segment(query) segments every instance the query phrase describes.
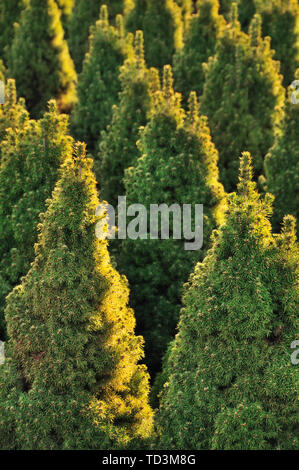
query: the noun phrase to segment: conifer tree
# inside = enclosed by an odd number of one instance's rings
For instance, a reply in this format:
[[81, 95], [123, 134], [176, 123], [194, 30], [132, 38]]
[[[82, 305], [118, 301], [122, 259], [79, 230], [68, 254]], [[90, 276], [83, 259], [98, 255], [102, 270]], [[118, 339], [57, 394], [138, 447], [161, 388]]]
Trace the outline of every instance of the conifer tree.
[[66, 31], [68, 20], [69, 20], [73, 10], [75, 2], [75, 0], [57, 0], [57, 3], [61, 11], [62, 15], [61, 14], [61, 19], [63, 26], [65, 29]]
[[104, 4], [101, 8], [100, 18], [95, 26], [91, 28], [90, 45], [90, 50], [85, 59], [82, 72], [79, 77], [78, 84], [78, 102], [73, 111], [71, 121], [72, 131], [76, 138], [87, 143], [88, 150], [94, 154], [97, 152], [97, 143], [100, 137], [101, 131], [105, 129], [111, 119], [112, 113], [112, 106], [117, 103], [120, 86], [119, 70], [127, 54], [132, 49], [132, 37], [124, 34], [123, 19], [121, 15], [117, 15], [117, 28], [109, 24], [107, 7]]
[[49, 112], [39, 121], [28, 121], [28, 112], [20, 106], [19, 113], [19, 125], [14, 129], [8, 129], [5, 138], [1, 144], [2, 160], [0, 170], [0, 312], [1, 338], [5, 336], [4, 315], [5, 298], [15, 285], [19, 283], [21, 277], [27, 273], [34, 258], [34, 245], [37, 239], [37, 231], [36, 227], [39, 221], [39, 214], [45, 211], [45, 200], [50, 197], [58, 178], [58, 169], [71, 149], [71, 139], [67, 135], [67, 119], [65, 115], [59, 115], [55, 101], [51, 101], [49, 105]]
[[[151, 205], [165, 204], [169, 207], [175, 204], [179, 205], [179, 210], [186, 204], [190, 204], [193, 230], [195, 221], [195, 204], [204, 204], [204, 244], [203, 249], [207, 249], [207, 241], [212, 230], [220, 220], [224, 194], [222, 185], [218, 184], [217, 152], [211, 140], [205, 117], [199, 117], [196, 93], [191, 93], [187, 117], [180, 105], [180, 95], [173, 91], [171, 66], [164, 66], [163, 89], [155, 93], [155, 100], [150, 120], [141, 134], [138, 145], [141, 156], [133, 167], [126, 170], [124, 179], [128, 206], [132, 204], [144, 204], [149, 215]], [[142, 237], [135, 240], [128, 239], [123, 241], [119, 264], [128, 277], [132, 292], [132, 303], [135, 309], [138, 329], [145, 338], [146, 356], [152, 375], [159, 370], [162, 357], [173, 334], [178, 318], [182, 285], [187, 279], [195, 263], [203, 254], [203, 250], [186, 251], [183, 239], [172, 239], [176, 229], [170, 225], [170, 239], [161, 239], [164, 234], [160, 226], [158, 233], [158, 239], [151, 237], [149, 225]]]
[[68, 38], [68, 42], [71, 55], [78, 73], [81, 73], [84, 58], [86, 53], [88, 52], [89, 42], [90, 27], [95, 24], [99, 17], [100, 7], [100, 0], [75, 0], [75, 4], [69, 20], [67, 24]]
[[126, 18], [126, 29], [133, 33], [138, 30], [143, 30], [144, 34], [145, 48], [145, 57], [147, 66], [151, 67], [162, 68], [167, 64], [171, 64], [174, 52], [182, 47], [183, 26], [182, 13], [180, 7], [172, 0], [135, 0], [135, 5]]
[[281, 61], [281, 72], [284, 77], [284, 84], [286, 87], [290, 85], [297, 67], [299, 67], [299, 7], [298, 0], [255, 0], [257, 13], [258, 11], [262, 17], [262, 26], [263, 36], [271, 36], [271, 47], [275, 52], [274, 59]]
[[237, 18], [237, 6], [233, 3], [232, 12], [232, 21], [218, 42], [215, 56], [209, 59], [206, 69], [206, 80], [201, 105], [201, 111], [208, 116], [209, 123], [213, 140], [219, 152], [220, 178], [227, 191], [234, 189], [237, 182], [237, 170], [238, 162], [236, 156], [244, 150], [249, 151], [253, 154], [256, 176], [260, 176], [263, 166], [263, 159], [273, 143], [276, 130], [282, 120], [285, 93], [282, 83], [282, 77], [279, 73], [279, 62], [272, 60], [273, 52], [270, 48], [269, 38], [261, 38], [261, 19], [259, 15], [255, 16], [251, 23], [249, 35], [241, 32], [239, 22]]
[[[28, 120], [29, 117], [26, 111], [25, 103], [23, 98], [17, 99], [17, 94], [15, 85], [15, 81], [13, 79], [9, 79], [5, 85], [5, 97], [4, 104], [0, 106], [0, 143], [5, 139], [6, 133], [8, 128], [14, 129], [18, 128], [24, 125], [24, 121]], [[0, 166], [1, 164], [1, 146], [0, 148]]]
[[125, 16], [133, 9], [134, 5], [134, 0], [100, 0], [100, 5], [107, 5], [109, 13], [109, 18], [110, 22], [114, 21], [117, 15], [121, 14]]
[[207, 61], [210, 56], [214, 55], [217, 37], [219, 36], [225, 25], [225, 21], [219, 13], [219, 0], [203, 0], [197, 4], [198, 8], [196, 15], [193, 15], [186, 33], [183, 48], [176, 53], [174, 57], [174, 66], [175, 86], [178, 91], [181, 92], [186, 101], [191, 91], [196, 91], [198, 96], [202, 96], [203, 87], [205, 78], [202, 64]]
[[[299, 135], [298, 131], [299, 113], [299, 105], [291, 101], [291, 95], [294, 91], [290, 86], [290, 93], [286, 103], [286, 113], [282, 129], [282, 133], [277, 137], [273, 146], [265, 159], [265, 170], [267, 186], [268, 191], [275, 196], [274, 205], [273, 224], [277, 232], [285, 214], [291, 214], [299, 220]], [[299, 68], [296, 74], [297, 79], [299, 79]]]
[[137, 31], [135, 39], [134, 54], [129, 58], [125, 62], [121, 69], [120, 77], [122, 88], [119, 98], [119, 105], [114, 105], [112, 119], [106, 130], [102, 134], [99, 151], [96, 175], [101, 183], [101, 196], [112, 205], [117, 206], [118, 197], [125, 194], [123, 182], [124, 174], [125, 169], [135, 164], [139, 155], [139, 153], [136, 143], [139, 137], [138, 131], [141, 126], [145, 126], [152, 101], [151, 97], [152, 77], [153, 74], [158, 74], [158, 71], [150, 70], [146, 68], [144, 57], [144, 52], [143, 35], [142, 31]]
[[45, 110], [49, 99], [56, 98], [60, 111], [70, 111], [76, 100], [75, 84], [76, 80], [76, 75], [71, 57], [65, 40], [58, 7], [54, 0], [31, 0], [21, 14], [20, 23], [16, 28], [13, 42], [9, 52], [8, 61], [8, 76], [15, 78], [18, 94], [26, 99], [26, 104], [30, 113], [34, 117], [40, 117]]
[[237, 193], [231, 194], [226, 222], [213, 235], [213, 246], [203, 263], [198, 263], [186, 287], [178, 331], [167, 360], [166, 371], [167, 378], [162, 395], [158, 421], [161, 433], [161, 445], [163, 449], [216, 449], [220, 450], [261, 449], [298, 449], [296, 389], [298, 377], [291, 362], [291, 343], [296, 339], [299, 301], [298, 282], [299, 255], [295, 232], [295, 219], [291, 216], [285, 217], [281, 235], [273, 236], [270, 221], [272, 196], [268, 195], [262, 200], [252, 179], [252, 167], [250, 153], [243, 152]]
[[2, 59], [6, 58], [7, 50], [11, 45], [13, 39], [14, 33], [14, 23], [18, 21], [22, 10], [25, 4], [25, 0], [1, 0], [0, 5], [0, 32], [1, 30], [0, 38], [0, 56]]
[[96, 222], [95, 212], [99, 202], [97, 197], [96, 182], [91, 169], [92, 161], [86, 158], [84, 144], [77, 144], [74, 157], [68, 157], [62, 168], [61, 178], [56, 186], [46, 212], [39, 227], [40, 232], [35, 251], [35, 259], [28, 274], [8, 297], [6, 315], [10, 340], [7, 346], [6, 362], [0, 369], [0, 419], [1, 425], [0, 448], [35, 449], [116, 449], [130, 446], [136, 448], [138, 442], [150, 437], [152, 425], [152, 412], [148, 404], [148, 376], [145, 366], [137, 364], [143, 355], [142, 338], [134, 335], [135, 320], [133, 311], [128, 307], [128, 288], [126, 279], [118, 274], [111, 265], [107, 248], [107, 241], [98, 239], [95, 232]]

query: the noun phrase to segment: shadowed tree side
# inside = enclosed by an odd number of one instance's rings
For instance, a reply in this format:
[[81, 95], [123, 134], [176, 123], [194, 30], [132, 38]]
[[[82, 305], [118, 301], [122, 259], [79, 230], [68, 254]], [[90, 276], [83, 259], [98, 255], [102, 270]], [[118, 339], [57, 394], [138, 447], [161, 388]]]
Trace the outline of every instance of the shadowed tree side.
[[[119, 266], [128, 277], [132, 293], [132, 301], [136, 314], [138, 331], [145, 336], [146, 357], [152, 376], [160, 370], [162, 357], [174, 333], [180, 307], [182, 285], [187, 279], [196, 262], [204, 256], [210, 233], [220, 221], [223, 208], [224, 193], [222, 185], [218, 181], [217, 152], [212, 142], [205, 117], [199, 116], [196, 94], [191, 93], [187, 117], [180, 104], [181, 96], [174, 92], [172, 74], [170, 66], [165, 66], [162, 90], [155, 93], [155, 99], [150, 118], [145, 128], [141, 130], [138, 146], [141, 157], [137, 161], [135, 166], [126, 170], [124, 180], [128, 204], [143, 204], [149, 215], [152, 205], [157, 205], [158, 226], [156, 235], [150, 232], [149, 220], [146, 228], [136, 227], [136, 232], [142, 231], [142, 238], [124, 240], [119, 258]], [[200, 226], [200, 220], [195, 221], [195, 204], [204, 204], [204, 215], [203, 248], [186, 249], [184, 236], [179, 239], [170, 214], [170, 225], [169, 240], [165, 235], [165, 230], [160, 227], [162, 217], [158, 210], [164, 209], [162, 203], [173, 211], [172, 204], [179, 206], [179, 211], [183, 208], [183, 204], [190, 204], [190, 230]]]

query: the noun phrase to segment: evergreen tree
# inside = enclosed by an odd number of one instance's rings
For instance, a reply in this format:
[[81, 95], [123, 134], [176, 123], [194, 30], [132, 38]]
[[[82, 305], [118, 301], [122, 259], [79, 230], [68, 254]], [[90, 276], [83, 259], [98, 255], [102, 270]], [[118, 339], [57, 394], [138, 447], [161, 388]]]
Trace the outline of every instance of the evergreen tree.
[[78, 102], [73, 111], [71, 121], [73, 133], [77, 139], [87, 142], [88, 150], [94, 154], [97, 150], [97, 143], [100, 137], [101, 131], [105, 129], [111, 119], [112, 113], [112, 106], [117, 103], [120, 86], [119, 70], [127, 54], [131, 48], [132, 37], [124, 34], [123, 23], [123, 17], [118, 14], [117, 21], [117, 27], [109, 25], [107, 7], [104, 5], [101, 9], [100, 17], [95, 26], [91, 28], [90, 45], [90, 50], [84, 61], [83, 70], [79, 77], [78, 84]]
[[50, 102], [49, 109], [41, 121], [29, 121], [27, 112], [20, 105], [19, 116], [19, 125], [14, 129], [7, 129], [6, 137], [1, 144], [2, 161], [0, 168], [0, 308], [0, 338], [5, 337], [4, 314], [5, 298], [15, 285], [19, 283], [22, 276], [27, 273], [34, 258], [34, 245], [37, 239], [37, 231], [36, 227], [39, 220], [39, 214], [45, 210], [45, 200], [50, 197], [58, 177], [58, 168], [70, 151], [71, 141], [67, 134], [67, 120], [66, 116], [58, 114], [55, 102]]
[[[0, 146], [3, 139], [5, 139], [6, 133], [9, 128], [15, 129], [20, 127], [24, 125], [24, 121], [28, 120], [28, 114], [26, 111], [25, 103], [23, 98], [17, 99], [17, 94], [15, 85], [15, 81], [13, 79], [9, 79], [5, 85], [5, 97], [4, 104], [0, 106]], [[0, 166], [1, 164], [1, 145], [0, 147]]]
[[98, 20], [100, 9], [100, 0], [75, 0], [75, 3], [72, 14], [67, 24], [68, 38], [68, 42], [70, 50], [77, 72], [80, 73], [82, 69], [83, 62], [85, 55], [88, 51], [88, 42], [90, 26], [94, 24]]
[[[150, 120], [141, 134], [138, 145], [141, 156], [135, 166], [126, 170], [124, 180], [127, 198], [127, 205], [136, 204], [144, 204], [149, 215], [151, 204], [165, 204], [169, 207], [173, 204], [178, 204], [180, 211], [184, 204], [191, 204], [192, 230], [195, 223], [195, 204], [204, 204], [204, 250], [212, 230], [220, 219], [224, 193], [222, 186], [218, 183], [217, 152], [211, 140], [205, 117], [199, 117], [196, 93], [191, 93], [189, 111], [187, 117], [180, 106], [180, 95], [174, 93], [172, 86], [172, 74], [170, 66], [165, 66], [164, 71], [163, 90], [155, 93], [155, 100]], [[149, 227], [141, 238], [134, 240], [128, 239], [123, 241], [119, 264], [128, 277], [132, 292], [132, 300], [136, 313], [138, 330], [144, 335], [146, 343], [146, 356], [152, 375], [159, 370], [162, 357], [173, 335], [178, 318], [182, 285], [187, 279], [195, 263], [203, 254], [203, 250], [186, 251], [183, 239], [174, 239], [175, 227], [171, 227], [170, 239], [161, 239], [164, 234], [162, 229], [158, 228], [159, 239], [152, 238]]]
[[241, 32], [237, 14], [236, 4], [233, 4], [232, 21], [218, 42], [215, 56], [209, 59], [206, 69], [206, 79], [201, 106], [201, 111], [208, 116], [212, 137], [220, 155], [220, 178], [228, 192], [234, 189], [237, 181], [237, 170], [238, 162], [236, 157], [244, 150], [250, 151], [254, 156], [254, 167], [258, 177], [263, 167], [263, 159], [273, 143], [276, 130], [282, 119], [285, 92], [281, 82], [283, 77], [279, 74], [279, 62], [272, 60], [273, 52], [270, 48], [269, 38], [261, 39], [261, 19], [259, 15], [255, 16], [251, 24], [249, 36]]
[[203, 87], [205, 78], [202, 64], [207, 61], [210, 56], [214, 55], [217, 38], [225, 26], [225, 22], [222, 16], [218, 14], [219, 6], [219, 0], [204, 0], [198, 3], [198, 10], [196, 15], [193, 15], [186, 33], [183, 48], [176, 53], [174, 57], [174, 72], [176, 89], [181, 92], [186, 101], [189, 95], [192, 90], [197, 92], [198, 96], [202, 96]]
[[0, 5], [0, 32], [1, 30], [0, 39], [0, 58], [6, 58], [7, 50], [11, 45], [13, 39], [14, 33], [14, 23], [18, 21], [26, 0], [1, 0]]
[[172, 0], [135, 0], [135, 5], [131, 12], [126, 16], [126, 29], [134, 33], [138, 30], [143, 30], [144, 34], [145, 48], [145, 57], [147, 65], [150, 67], [162, 68], [165, 64], [171, 64], [174, 52], [182, 47], [183, 24], [182, 17], [182, 13], [180, 7]]
[[148, 404], [148, 375], [144, 365], [136, 365], [143, 355], [141, 338], [134, 335], [135, 320], [133, 312], [128, 306], [128, 289], [126, 280], [115, 271], [110, 262], [106, 241], [97, 239], [95, 232], [95, 211], [98, 205], [96, 182], [91, 169], [92, 161], [86, 158], [84, 144], [77, 144], [74, 158], [68, 157], [62, 169], [62, 173], [39, 229], [40, 233], [35, 250], [35, 259], [28, 274], [8, 297], [6, 315], [10, 340], [7, 346], [6, 362], [0, 369], [0, 420], [1, 424], [0, 447], [7, 449], [115, 449], [130, 446], [136, 448], [138, 441], [150, 437], [152, 425], [152, 412]]
[[281, 235], [274, 236], [271, 231], [270, 217], [272, 197], [268, 194], [263, 201], [256, 190], [256, 184], [252, 182], [251, 154], [243, 152], [237, 195], [231, 194], [226, 221], [213, 237], [213, 246], [204, 261], [197, 265], [186, 287], [178, 332], [168, 357], [166, 368], [167, 381], [164, 386], [158, 419], [161, 433], [161, 445], [163, 449], [252, 449], [298, 449], [296, 389], [298, 377], [291, 362], [291, 343], [296, 339], [299, 301], [298, 282], [299, 253], [295, 233], [295, 220], [291, 215], [285, 218]]
[[8, 61], [9, 76], [15, 78], [18, 93], [25, 98], [28, 109], [33, 117], [39, 117], [45, 109], [49, 99], [56, 97], [60, 111], [70, 111], [76, 99], [75, 85], [76, 75], [68, 49], [60, 19], [60, 12], [54, 0], [31, 0], [21, 14], [20, 23], [16, 28], [13, 42], [9, 52]]
[[147, 117], [152, 102], [151, 98], [152, 74], [159, 72], [146, 69], [144, 57], [143, 36], [142, 31], [137, 31], [135, 41], [134, 53], [130, 58], [125, 61], [124, 65], [121, 69], [120, 77], [122, 88], [119, 98], [119, 105], [114, 105], [112, 120], [108, 126], [106, 131], [103, 131], [99, 150], [98, 161], [99, 162], [96, 174], [101, 182], [101, 192], [103, 199], [107, 200], [112, 205], [116, 206], [118, 197], [125, 194], [123, 182], [124, 172], [126, 168], [135, 164], [139, 155], [137, 144], [139, 128], [146, 125]]
[[127, 15], [133, 9], [134, 5], [134, 0], [100, 0], [100, 5], [107, 5], [109, 13], [109, 19], [111, 23], [115, 19], [118, 14]]
[[288, 87], [291, 83], [297, 67], [299, 67], [299, 7], [298, 0], [255, 0], [257, 11], [262, 15], [262, 24], [263, 36], [271, 36], [271, 48], [275, 50], [274, 59], [281, 61], [281, 72], [284, 77], [284, 85]]
[[[282, 134], [277, 137], [274, 145], [265, 159], [265, 170], [267, 182], [267, 188], [275, 197], [274, 205], [273, 224], [277, 231], [285, 214], [293, 214], [299, 221], [299, 135], [298, 131], [299, 105], [292, 102], [289, 95], [286, 105], [286, 114], [282, 130]], [[299, 68], [295, 77], [299, 78]], [[290, 93], [294, 92], [291, 87]]]

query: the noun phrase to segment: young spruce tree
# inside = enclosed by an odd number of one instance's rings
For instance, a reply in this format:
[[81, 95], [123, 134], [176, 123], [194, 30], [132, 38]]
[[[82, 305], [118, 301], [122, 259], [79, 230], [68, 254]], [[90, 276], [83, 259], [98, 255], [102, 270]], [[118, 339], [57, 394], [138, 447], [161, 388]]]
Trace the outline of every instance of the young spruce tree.
[[133, 311], [127, 306], [129, 293], [126, 279], [118, 274], [111, 265], [106, 241], [96, 238], [96, 209], [99, 204], [94, 176], [91, 170], [92, 160], [86, 158], [84, 144], [77, 144], [74, 157], [68, 157], [62, 168], [61, 177], [55, 189], [39, 228], [40, 233], [35, 250], [35, 259], [28, 274], [8, 297], [6, 316], [10, 338], [6, 348], [6, 362], [0, 369], [0, 421], [1, 425], [0, 448], [9, 449], [116, 449], [130, 446], [136, 448], [137, 443], [150, 436], [152, 428], [152, 412], [148, 404], [148, 376], [145, 366], [137, 364], [143, 355], [142, 338], [134, 335], [135, 320]]
[[[291, 214], [299, 220], [299, 134], [298, 130], [299, 116], [299, 104], [293, 103], [290, 96], [295, 92], [291, 87], [289, 96], [286, 103], [286, 113], [282, 129], [282, 134], [277, 137], [273, 146], [265, 159], [265, 170], [267, 186], [268, 191], [275, 196], [274, 205], [273, 224], [277, 232], [285, 214]], [[295, 76], [299, 79], [299, 68]], [[297, 101], [299, 94], [297, 91]]]
[[[172, 74], [170, 66], [164, 66], [163, 90], [156, 92], [154, 104], [150, 120], [141, 133], [138, 145], [141, 156], [133, 167], [126, 170], [124, 179], [128, 204], [143, 204], [149, 215], [151, 205], [157, 205], [157, 211], [163, 209], [162, 204], [169, 207], [175, 204], [180, 212], [183, 208], [183, 204], [190, 204], [191, 211], [190, 222], [193, 231], [195, 222], [195, 204], [204, 204], [204, 251], [212, 230], [221, 219], [221, 210], [224, 197], [223, 187], [218, 181], [218, 171], [217, 166], [218, 154], [211, 140], [205, 117], [199, 117], [196, 93], [191, 93], [189, 103], [189, 109], [187, 117], [180, 105], [181, 96], [173, 91]], [[119, 264], [128, 277], [132, 292], [132, 303], [135, 309], [138, 329], [145, 337], [147, 363], [152, 374], [160, 370], [162, 357], [173, 334], [177, 323], [180, 306], [181, 288], [192, 270], [195, 262], [203, 257], [203, 251], [198, 248], [189, 251], [185, 249], [184, 240], [177, 237], [175, 227], [170, 223], [170, 239], [161, 239], [164, 232], [157, 226], [157, 236], [150, 232], [148, 215], [148, 226], [137, 240], [128, 239], [123, 241]], [[140, 225], [136, 231], [142, 232]]]
[[28, 121], [28, 112], [20, 106], [19, 112], [19, 123], [16, 128], [7, 130], [5, 139], [1, 143], [2, 162], [0, 168], [0, 312], [0, 338], [5, 337], [4, 315], [5, 299], [14, 286], [20, 282], [21, 277], [27, 273], [34, 258], [34, 245], [37, 239], [37, 225], [39, 221], [39, 214], [45, 211], [45, 200], [50, 197], [58, 178], [58, 170], [61, 164], [69, 153], [71, 148], [71, 139], [67, 135], [67, 120], [66, 116], [58, 114], [56, 103], [52, 100], [49, 105], [49, 110], [40, 121]]
[[152, 103], [151, 94], [151, 90], [154, 85], [152, 82], [154, 73], [158, 77], [158, 71], [153, 69], [149, 70], [145, 67], [144, 52], [143, 35], [142, 31], [137, 31], [135, 39], [134, 52], [132, 56], [126, 60], [121, 69], [120, 77], [122, 88], [119, 98], [119, 105], [114, 105], [113, 110], [112, 121], [108, 126], [106, 131], [103, 131], [99, 149], [98, 159], [96, 169], [96, 174], [101, 184], [101, 194], [103, 198], [116, 207], [118, 201], [118, 197], [125, 194], [123, 181], [125, 169], [135, 164], [139, 155], [139, 151], [136, 144], [139, 137], [139, 128], [147, 123], [147, 117]]
[[251, 23], [249, 35], [241, 32], [237, 14], [237, 6], [233, 3], [232, 12], [232, 21], [217, 43], [215, 56], [210, 58], [207, 65], [206, 78], [201, 104], [201, 111], [208, 116], [209, 123], [213, 140], [219, 152], [220, 178], [227, 191], [233, 190], [237, 184], [238, 166], [237, 156], [244, 150], [249, 151], [253, 154], [256, 177], [261, 174], [265, 155], [273, 144], [276, 131], [281, 121], [283, 114], [285, 91], [282, 85], [282, 77], [279, 72], [279, 62], [274, 61], [272, 57], [274, 52], [270, 48], [269, 38], [263, 39], [261, 35], [261, 19], [259, 15], [255, 16]]
[[198, 96], [202, 96], [203, 87], [205, 78], [202, 64], [207, 61], [210, 56], [214, 55], [217, 37], [218, 38], [225, 25], [224, 18], [219, 13], [219, 0], [203, 0], [197, 4], [197, 13], [191, 19], [187, 30], [185, 34], [184, 45], [182, 49], [176, 52], [174, 59], [174, 68], [175, 86], [178, 91], [182, 93], [186, 103], [189, 95], [191, 91], [196, 91]]
[[160, 446], [164, 449], [200, 449], [239, 450], [298, 449], [298, 415], [296, 386], [298, 382], [298, 374], [291, 362], [291, 344], [298, 336], [298, 318], [299, 300], [298, 281], [299, 255], [296, 237], [295, 219], [291, 216], [285, 217], [281, 235], [272, 235], [270, 221], [272, 196], [268, 195], [262, 201], [252, 180], [252, 169], [250, 153], [243, 152], [237, 193], [231, 195], [226, 221], [220, 229], [214, 233], [212, 248], [203, 262], [197, 265], [186, 287], [178, 332], [167, 359], [166, 369], [167, 381], [164, 386], [158, 418], [161, 434]]
[[116, 20], [117, 26], [115, 27], [109, 24], [107, 7], [105, 5], [101, 7], [100, 17], [95, 26], [91, 28], [90, 45], [90, 50], [85, 58], [82, 72], [79, 77], [78, 84], [78, 102], [74, 109], [71, 118], [71, 125], [74, 136], [78, 139], [87, 143], [88, 151], [95, 155], [97, 151], [97, 144], [101, 133], [110, 122], [112, 115], [112, 106], [117, 103], [120, 90], [120, 81], [119, 72], [126, 56], [132, 48], [132, 36], [124, 34], [123, 19], [122, 15], [118, 15]]
[[134, 0], [134, 7], [126, 17], [126, 30], [134, 33], [138, 30], [143, 30], [144, 34], [145, 48], [145, 57], [147, 66], [162, 69], [164, 65], [171, 64], [174, 52], [182, 47], [183, 27], [182, 13], [180, 7], [172, 0]]
[[19, 23], [16, 27], [14, 38], [8, 56], [8, 76], [15, 78], [18, 94], [26, 99], [26, 104], [33, 118], [40, 117], [45, 110], [49, 99], [56, 98], [60, 110], [64, 112], [70, 111], [76, 100], [76, 92], [75, 87], [76, 77], [73, 62], [70, 56], [67, 44], [64, 38], [64, 33], [60, 18], [60, 12], [55, 0], [31, 0], [22, 12]]

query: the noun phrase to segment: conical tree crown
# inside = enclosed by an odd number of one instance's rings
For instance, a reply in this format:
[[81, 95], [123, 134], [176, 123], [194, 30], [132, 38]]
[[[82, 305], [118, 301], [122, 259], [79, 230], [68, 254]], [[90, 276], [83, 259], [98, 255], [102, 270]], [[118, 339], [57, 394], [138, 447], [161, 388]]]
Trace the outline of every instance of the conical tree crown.
[[[5, 298], [15, 285], [19, 283], [21, 277], [27, 273], [34, 258], [34, 245], [37, 239], [37, 233], [36, 226], [39, 220], [39, 214], [45, 210], [45, 201], [50, 196], [58, 178], [58, 169], [70, 151], [71, 139], [66, 135], [68, 122], [66, 116], [58, 114], [56, 103], [52, 100], [49, 105], [49, 110], [40, 121], [29, 121], [27, 112], [21, 107], [18, 127], [9, 129], [1, 145], [2, 161], [0, 168], [0, 237], [1, 241], [0, 252], [0, 306], [1, 338], [5, 335], [4, 318], [3, 312], [5, 304]], [[14, 93], [13, 82], [10, 82], [12, 94]]]
[[162, 68], [166, 64], [171, 64], [173, 55], [176, 50], [182, 47], [183, 26], [182, 13], [180, 7], [172, 0], [135, 0], [133, 8], [126, 18], [126, 30], [134, 33], [138, 30], [143, 30], [146, 49], [145, 57], [147, 65], [150, 67]]
[[282, 83], [282, 77], [279, 72], [279, 63], [273, 60], [274, 52], [270, 49], [269, 38], [262, 39], [261, 34], [261, 20], [259, 15], [255, 16], [251, 26], [249, 35], [241, 32], [235, 2], [232, 7], [231, 16], [232, 21], [224, 31], [223, 36], [219, 38], [214, 57], [210, 58], [206, 67], [206, 79], [201, 104], [201, 111], [208, 116], [213, 140], [219, 151], [220, 177], [227, 190], [231, 191], [235, 188], [237, 181], [238, 162], [237, 157], [244, 149], [252, 152], [254, 160], [255, 176], [261, 174], [264, 158], [269, 149], [273, 144], [275, 135], [283, 117], [284, 97], [285, 93]]
[[71, 57], [70, 57], [67, 43], [64, 38], [64, 34], [60, 19], [60, 12], [55, 0], [31, 0], [22, 12], [20, 19], [20, 24], [16, 26], [14, 38], [8, 55], [8, 75], [15, 78], [19, 95], [24, 97], [29, 110], [33, 117], [40, 117], [45, 110], [49, 99], [56, 98], [60, 111], [70, 111], [76, 100], [75, 84], [76, 80], [76, 75]]
[[[299, 219], [299, 135], [298, 131], [299, 107], [299, 93], [292, 87], [290, 87], [288, 97], [286, 101], [286, 113], [282, 129], [282, 134], [277, 136], [274, 145], [266, 157], [265, 162], [265, 171], [267, 182], [267, 188], [275, 197], [274, 205], [273, 224], [276, 230], [278, 230], [285, 214], [291, 214]], [[299, 80], [299, 68], [294, 78]]]
[[109, 124], [106, 131], [102, 133], [102, 138], [100, 143], [96, 173], [101, 183], [102, 197], [115, 207], [117, 205], [118, 197], [125, 194], [123, 182], [124, 174], [125, 169], [136, 163], [139, 153], [136, 143], [139, 137], [139, 128], [146, 125], [148, 114], [152, 105], [152, 91], [155, 87], [155, 78], [152, 79], [153, 71], [149, 71], [146, 67], [144, 57], [144, 48], [143, 35], [142, 31], [137, 31], [135, 36], [134, 53], [128, 58], [120, 69], [121, 91], [119, 98], [119, 105], [114, 107], [111, 124]]
[[238, 194], [233, 193], [230, 198], [226, 221], [214, 235], [212, 248], [203, 262], [197, 265], [186, 287], [178, 332], [167, 358], [164, 372], [167, 378], [162, 394], [158, 422], [160, 426], [162, 448], [177, 449], [286, 449], [297, 448], [296, 425], [297, 421], [296, 400], [296, 375], [291, 360], [291, 344], [296, 338], [299, 300], [298, 283], [299, 255], [295, 232], [295, 221], [293, 217], [286, 217], [281, 235], [273, 236], [269, 219], [272, 212], [272, 198], [269, 194], [262, 200], [252, 179], [252, 161], [249, 152], [242, 155], [238, 189]]
[[[132, 444], [136, 446], [138, 441], [148, 437], [151, 433], [152, 413], [147, 403], [148, 377], [145, 367], [137, 364], [142, 355], [142, 338], [134, 335], [135, 321], [133, 311], [127, 306], [129, 293], [126, 280], [115, 271], [110, 262], [106, 241], [96, 238], [96, 210], [99, 204], [94, 176], [91, 170], [92, 160], [86, 158], [84, 144], [76, 144], [74, 156], [67, 159], [61, 170], [61, 177], [48, 204], [48, 208], [39, 227], [40, 234], [35, 250], [35, 260], [28, 274], [9, 296], [6, 311], [6, 316], [10, 340], [7, 346], [7, 360], [0, 372], [1, 396], [0, 416], [5, 423], [8, 406], [15, 421], [9, 424], [13, 430], [14, 446], [21, 449], [114, 449]], [[11, 443], [1, 442], [3, 449]]]
[[105, 129], [111, 119], [112, 113], [112, 107], [118, 100], [118, 94], [120, 90], [120, 83], [119, 70], [126, 57], [132, 53], [132, 36], [124, 34], [123, 19], [120, 14], [116, 20], [117, 28], [109, 24], [107, 7], [105, 5], [101, 7], [100, 17], [95, 26], [91, 28], [90, 43], [90, 49], [85, 58], [82, 72], [79, 77], [78, 86], [78, 102], [73, 112], [71, 119], [72, 130], [77, 139], [87, 142], [88, 150], [94, 154], [97, 152], [97, 144], [100, 137], [101, 131]]
[[204, 0], [198, 3], [198, 10], [196, 15], [193, 15], [185, 35], [184, 45], [182, 49], [177, 52], [174, 57], [174, 72], [176, 88], [182, 93], [186, 103], [189, 95], [192, 90], [196, 91], [199, 97], [202, 94], [204, 82], [204, 72], [202, 64], [207, 61], [209, 57], [213, 55], [215, 51], [216, 41], [225, 25], [225, 21], [219, 13], [219, 0]]
[[[162, 357], [174, 333], [180, 306], [180, 292], [183, 284], [187, 279], [196, 261], [202, 256], [206, 248], [209, 235], [219, 221], [220, 209], [224, 194], [222, 186], [218, 183], [217, 152], [212, 144], [206, 118], [197, 116], [198, 105], [196, 95], [192, 94], [190, 100], [190, 110], [187, 118], [180, 105], [181, 96], [173, 90], [173, 78], [170, 66], [165, 66], [161, 90], [156, 91], [148, 123], [141, 131], [138, 145], [140, 157], [133, 167], [126, 169], [124, 182], [127, 196], [127, 204], [143, 204], [146, 208], [148, 216], [148, 225], [145, 230], [147, 239], [127, 240], [123, 242], [120, 263], [123, 270], [128, 276], [132, 290], [138, 329], [145, 335], [148, 361], [153, 374], [159, 371]], [[179, 205], [179, 210], [183, 210], [183, 204], [190, 204], [192, 214], [190, 222], [194, 230], [195, 216], [195, 203], [205, 205], [204, 225], [204, 250], [189, 251], [184, 248], [184, 239], [175, 239], [175, 226], [170, 223], [170, 235], [168, 240], [163, 234], [163, 228], [158, 226], [158, 240], [150, 234], [149, 216], [152, 205], [163, 204], [170, 207], [174, 204]]]

